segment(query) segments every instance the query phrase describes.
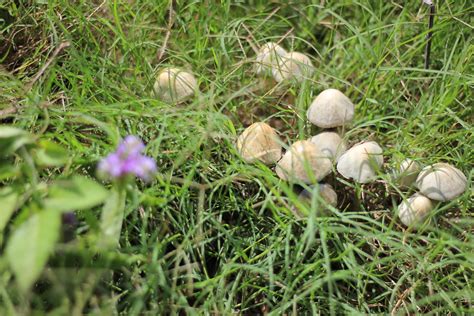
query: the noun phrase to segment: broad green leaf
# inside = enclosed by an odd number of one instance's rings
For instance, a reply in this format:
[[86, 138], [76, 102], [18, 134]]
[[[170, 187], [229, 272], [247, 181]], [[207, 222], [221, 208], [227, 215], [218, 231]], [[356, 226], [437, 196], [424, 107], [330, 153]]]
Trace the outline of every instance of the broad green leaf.
[[0, 156], [6, 156], [10, 155], [20, 148], [20, 147], [24, 145], [33, 143], [34, 139], [32, 135], [23, 130], [14, 127], [8, 126], [0, 126]]
[[40, 165], [45, 166], [62, 166], [67, 162], [68, 158], [68, 152], [64, 148], [57, 144], [53, 142], [45, 140], [39, 141], [39, 148], [36, 150], [35, 155], [36, 162]]
[[48, 196], [44, 202], [45, 208], [63, 211], [68, 211], [86, 209], [96, 206], [104, 202], [109, 194], [109, 193], [104, 187], [93, 180], [82, 176], [76, 176], [68, 180], [61, 180], [56, 182], [50, 187]]
[[61, 221], [59, 212], [49, 210], [36, 213], [15, 230], [7, 246], [6, 252], [7, 260], [17, 280], [20, 289], [24, 292], [28, 291], [32, 284], [37, 280], [44, 268], [50, 255], [54, 249], [56, 243], [59, 237]]
[[12, 188], [8, 187], [0, 189], [0, 232], [4, 230], [15, 208], [18, 201], [18, 194]]

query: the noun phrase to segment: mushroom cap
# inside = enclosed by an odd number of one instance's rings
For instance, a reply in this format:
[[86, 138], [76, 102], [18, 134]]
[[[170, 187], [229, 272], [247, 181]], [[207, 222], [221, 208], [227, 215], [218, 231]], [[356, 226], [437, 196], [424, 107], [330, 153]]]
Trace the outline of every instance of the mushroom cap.
[[296, 81], [300, 82], [309, 77], [311, 77], [314, 72], [314, 67], [309, 57], [304, 54], [297, 52], [290, 52], [283, 56], [282, 62], [278, 64], [273, 68], [272, 72], [274, 79], [278, 82], [294, 78]]
[[[326, 203], [322, 205], [320, 203], [317, 205], [321, 207], [317, 210], [323, 212], [327, 210], [327, 205], [330, 205], [336, 208], [337, 204], [337, 195], [331, 185], [327, 184], [320, 183], [317, 188], [317, 193], [321, 199]], [[314, 191], [313, 187], [311, 187], [310, 190], [304, 189], [298, 196], [299, 201], [303, 204], [307, 205], [312, 203], [312, 198]], [[301, 214], [300, 207], [294, 206], [293, 205], [292, 210], [299, 215]]]
[[251, 163], [259, 160], [266, 164], [276, 163], [281, 157], [282, 153], [282, 148], [281, 141], [276, 132], [271, 126], [263, 122], [257, 122], [246, 128], [237, 140], [237, 149], [239, 153], [246, 162]]
[[345, 125], [353, 120], [354, 112], [354, 104], [340, 91], [336, 89], [328, 89], [323, 91], [314, 99], [307, 112], [307, 117], [310, 122], [319, 127], [324, 128], [331, 128]]
[[158, 75], [154, 85], [154, 91], [163, 101], [168, 102], [181, 102], [194, 95], [198, 88], [197, 80], [195, 79], [194, 75], [188, 72], [181, 70], [177, 68], [164, 68]]
[[410, 187], [415, 181], [421, 169], [421, 165], [416, 161], [413, 160], [409, 158], [406, 158], [406, 159], [402, 161], [395, 175], [397, 183], [401, 186], [404, 187]]
[[[337, 206], [337, 195], [332, 186], [328, 184], [324, 184], [322, 183], [318, 185], [318, 191], [319, 195], [327, 204], [332, 206], [335, 207]], [[306, 189], [305, 189], [298, 195], [299, 199], [303, 201], [307, 201], [311, 202], [313, 192]]]
[[278, 163], [276, 167], [276, 173], [281, 179], [296, 182], [300, 181], [308, 184], [315, 183], [321, 180], [331, 172], [332, 163], [330, 159], [326, 158], [324, 154], [320, 151], [316, 145], [306, 140], [302, 140], [294, 143]]
[[347, 149], [346, 145], [342, 138], [337, 133], [333, 132], [322, 132], [312, 137], [310, 141], [316, 145], [326, 156], [332, 160], [337, 160]]
[[339, 159], [337, 163], [337, 170], [342, 176], [349, 179], [353, 179], [357, 182], [362, 183], [367, 183], [375, 179], [378, 169], [382, 166], [383, 162], [382, 148], [374, 141], [370, 141], [357, 144], [344, 153]]
[[398, 207], [398, 215], [401, 221], [404, 225], [409, 226], [415, 225], [421, 223], [429, 213], [434, 207], [434, 203], [430, 199], [419, 193], [416, 193], [405, 201], [403, 201]]
[[466, 190], [467, 184], [467, 178], [460, 170], [449, 164], [445, 163], [438, 163], [426, 167], [421, 171], [416, 180], [416, 185], [422, 194], [433, 200], [442, 201], [447, 201], [452, 200], [462, 194]]
[[255, 69], [254, 67], [256, 73], [259, 74], [271, 73], [272, 69], [278, 66], [282, 61], [283, 57], [287, 54], [286, 50], [277, 44], [272, 42], [268, 42], [261, 46], [261, 47], [257, 53], [256, 60]]

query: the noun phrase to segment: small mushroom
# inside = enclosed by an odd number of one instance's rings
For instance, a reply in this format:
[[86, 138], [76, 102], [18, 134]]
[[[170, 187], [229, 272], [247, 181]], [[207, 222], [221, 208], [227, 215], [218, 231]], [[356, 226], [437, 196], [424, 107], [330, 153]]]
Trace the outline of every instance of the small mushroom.
[[[329, 205], [336, 207], [337, 205], [337, 195], [332, 186], [328, 184], [324, 184], [322, 183], [318, 185], [318, 193], [321, 198]], [[300, 200], [304, 201], [308, 201], [311, 202], [312, 196], [312, 191], [310, 191], [306, 189], [304, 189], [299, 195]]]
[[316, 145], [309, 141], [305, 140], [295, 142], [283, 156], [276, 166], [276, 173], [281, 179], [293, 182], [315, 183], [321, 180], [331, 172], [332, 165], [330, 159], [326, 158], [324, 153], [321, 152]]
[[413, 226], [422, 222], [434, 207], [434, 203], [430, 199], [419, 193], [416, 193], [409, 198], [401, 203], [398, 207], [398, 215], [402, 223], [407, 226]]
[[344, 153], [339, 159], [337, 163], [337, 170], [343, 177], [354, 180], [360, 183], [367, 183], [375, 179], [378, 169], [382, 166], [383, 162], [382, 148], [374, 141], [370, 141], [357, 144]]
[[[327, 210], [327, 205], [331, 205], [333, 207], [337, 207], [337, 195], [332, 186], [328, 184], [322, 184], [322, 183], [317, 186], [317, 193], [322, 200], [327, 204], [325, 205], [318, 204], [321, 206], [319, 210], [323, 212]], [[311, 190], [304, 189], [298, 196], [299, 201], [303, 204], [307, 205], [311, 205], [314, 191], [314, 187], [310, 187]], [[302, 214], [298, 207], [294, 207], [293, 210], [297, 212], [295, 213]]]
[[346, 145], [342, 138], [338, 134], [334, 132], [322, 132], [312, 137], [310, 141], [316, 145], [329, 159], [333, 160], [337, 160], [347, 149]]
[[272, 69], [278, 66], [281, 62], [283, 58], [287, 53], [286, 50], [277, 44], [272, 42], [268, 42], [261, 47], [258, 52], [256, 58], [255, 72], [258, 74], [267, 74], [271, 73]]
[[266, 164], [276, 163], [281, 157], [282, 153], [282, 142], [273, 128], [267, 124], [262, 122], [258, 122], [251, 125], [243, 131], [243, 133], [237, 138], [237, 150], [245, 161], [251, 163], [259, 160]]
[[398, 184], [402, 187], [410, 187], [415, 181], [421, 169], [421, 167], [419, 163], [408, 158], [404, 160], [403, 160], [399, 167], [397, 172], [395, 174], [395, 178]]
[[301, 53], [297, 52], [290, 52], [284, 56], [282, 62], [274, 67], [272, 71], [274, 79], [278, 82], [294, 78], [296, 81], [300, 82], [307, 78], [311, 77], [314, 71], [314, 68], [311, 61], [309, 57]]
[[467, 178], [460, 170], [449, 164], [445, 163], [437, 163], [433, 165], [425, 167], [418, 176], [416, 180], [416, 184], [422, 194], [433, 200], [442, 201], [447, 201], [452, 200], [462, 194], [466, 190], [467, 184]]
[[198, 85], [194, 75], [188, 72], [175, 68], [164, 68], [158, 75], [156, 81], [154, 85], [154, 91], [163, 101], [168, 102], [181, 102], [187, 99], [195, 94], [198, 89]]
[[310, 122], [321, 128], [331, 128], [345, 125], [352, 121], [354, 114], [354, 105], [342, 92], [336, 89], [327, 89], [322, 92], [314, 99], [307, 112], [307, 116]]

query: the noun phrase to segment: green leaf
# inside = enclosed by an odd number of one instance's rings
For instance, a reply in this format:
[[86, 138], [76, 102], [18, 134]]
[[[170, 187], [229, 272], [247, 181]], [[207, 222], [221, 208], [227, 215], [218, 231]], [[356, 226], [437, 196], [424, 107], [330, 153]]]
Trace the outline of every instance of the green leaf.
[[104, 202], [109, 193], [104, 187], [93, 180], [82, 176], [76, 176], [69, 180], [61, 180], [54, 183], [50, 188], [48, 198], [46, 198], [44, 204], [46, 209], [52, 209], [62, 211], [70, 211], [75, 210], [88, 209]]
[[0, 190], [0, 232], [3, 231], [7, 224], [16, 207], [18, 200], [18, 194], [12, 188], [8, 187]]
[[39, 141], [39, 147], [35, 154], [35, 159], [38, 165], [45, 166], [60, 166], [64, 165], [67, 161], [69, 157], [68, 156], [68, 152], [64, 148], [57, 144], [53, 142], [45, 140]]
[[20, 147], [24, 145], [33, 143], [34, 139], [32, 135], [21, 129], [9, 126], [0, 126], [0, 156], [4, 157], [10, 155], [20, 148]]
[[15, 230], [7, 246], [6, 252], [7, 260], [17, 280], [19, 287], [23, 292], [27, 292], [34, 282], [37, 280], [44, 268], [50, 255], [53, 251], [56, 243], [59, 237], [59, 233], [61, 222], [59, 212], [48, 210], [35, 214]]
[[19, 169], [18, 165], [14, 165], [12, 161], [7, 161], [10, 159], [5, 159], [2, 161], [0, 161], [0, 180], [5, 180], [10, 178], [14, 178], [14, 177], [19, 175]]

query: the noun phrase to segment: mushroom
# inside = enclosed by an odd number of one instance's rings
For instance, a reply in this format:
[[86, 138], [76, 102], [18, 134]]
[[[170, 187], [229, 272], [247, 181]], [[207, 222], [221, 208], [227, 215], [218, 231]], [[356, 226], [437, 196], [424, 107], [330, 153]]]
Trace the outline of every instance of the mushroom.
[[323, 132], [312, 137], [310, 141], [316, 145], [329, 159], [333, 160], [337, 160], [347, 149], [346, 144], [338, 134], [334, 132]]
[[239, 153], [246, 162], [252, 163], [258, 160], [266, 164], [276, 163], [281, 157], [282, 151], [281, 141], [276, 132], [271, 126], [263, 122], [258, 122], [251, 125], [243, 131], [243, 133], [237, 138], [237, 149]]
[[403, 160], [398, 169], [398, 170], [395, 174], [395, 178], [398, 184], [403, 187], [410, 187], [415, 181], [421, 169], [421, 167], [419, 163], [408, 158], [404, 160]]
[[433, 200], [442, 201], [447, 201], [452, 200], [462, 194], [465, 190], [467, 186], [467, 178], [460, 170], [449, 164], [445, 163], [437, 163], [435, 164], [424, 168], [418, 176], [416, 180], [416, 184], [422, 194]]
[[331, 172], [332, 165], [330, 160], [320, 151], [316, 145], [311, 142], [306, 140], [302, 140], [294, 143], [278, 163], [276, 167], [276, 173], [281, 179], [295, 182], [299, 181], [310, 184], [318, 182]]
[[256, 59], [255, 72], [258, 74], [262, 74], [271, 73], [272, 69], [278, 66], [281, 62], [283, 57], [287, 54], [286, 50], [277, 44], [272, 42], [268, 42], [261, 47], [257, 53]]
[[[321, 197], [327, 204], [332, 206], [335, 207], [337, 206], [337, 195], [332, 186], [328, 184], [324, 184], [322, 183], [317, 186], [318, 187], [318, 191], [319, 197]], [[311, 202], [312, 198], [313, 191], [311, 190], [304, 189], [299, 195], [299, 199], [303, 201], [307, 201]]]
[[398, 215], [402, 223], [407, 226], [412, 226], [421, 223], [429, 213], [434, 207], [434, 203], [430, 199], [419, 193], [416, 193], [409, 198], [401, 203], [398, 207]]
[[[322, 184], [317, 185], [317, 188], [311, 187], [310, 186], [310, 190], [304, 189], [298, 196], [299, 201], [303, 204], [307, 205], [311, 205], [312, 201], [313, 193], [315, 193], [315, 188], [318, 195], [325, 203], [325, 205], [317, 204], [321, 206], [319, 210], [323, 211], [327, 210], [327, 205], [331, 205], [333, 207], [337, 207], [337, 195], [332, 186], [328, 184]], [[300, 214], [301, 212], [299, 207], [293, 207], [293, 210]]]
[[342, 92], [336, 89], [327, 89], [322, 92], [314, 99], [307, 112], [307, 116], [310, 122], [321, 128], [331, 128], [345, 125], [351, 121], [352, 121], [354, 114], [354, 105]]
[[309, 57], [304, 54], [297, 52], [291, 52], [283, 56], [282, 62], [278, 64], [273, 68], [272, 73], [274, 78], [277, 82], [281, 82], [285, 80], [293, 78], [300, 82], [309, 77], [311, 77], [314, 71], [314, 68], [311, 61]]
[[154, 91], [163, 101], [168, 102], [181, 102], [185, 100], [194, 95], [198, 88], [197, 80], [195, 79], [194, 75], [188, 72], [181, 70], [177, 68], [164, 68], [158, 75], [156, 81], [154, 85]]
[[382, 166], [383, 162], [382, 148], [374, 141], [360, 143], [354, 146], [344, 153], [339, 159], [337, 163], [337, 170], [342, 176], [349, 179], [350, 178], [360, 183], [366, 183], [372, 181], [376, 176], [377, 170]]

